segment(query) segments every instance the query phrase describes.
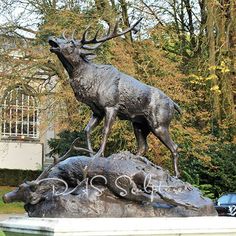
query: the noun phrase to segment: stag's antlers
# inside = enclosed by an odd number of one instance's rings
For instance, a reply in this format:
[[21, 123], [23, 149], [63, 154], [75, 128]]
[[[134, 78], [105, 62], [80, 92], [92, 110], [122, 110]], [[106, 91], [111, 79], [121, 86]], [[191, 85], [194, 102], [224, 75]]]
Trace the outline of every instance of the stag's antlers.
[[[118, 37], [127, 33], [133, 30], [133, 31], [137, 32], [137, 29], [135, 28], [142, 19], [141, 17], [140, 19], [131, 26], [125, 30], [121, 32], [116, 31], [118, 30], [119, 21], [116, 21], [116, 23], [112, 32], [111, 32], [110, 25], [108, 29], [107, 35], [99, 39], [97, 39], [98, 34], [100, 29], [98, 29], [93, 39], [87, 40], [87, 34], [90, 27], [89, 25], [84, 32], [81, 40], [80, 41], [82, 48], [92, 50], [96, 49], [98, 47], [104, 42], [113, 38]], [[85, 44], [99, 44], [93, 47], [88, 46]]]

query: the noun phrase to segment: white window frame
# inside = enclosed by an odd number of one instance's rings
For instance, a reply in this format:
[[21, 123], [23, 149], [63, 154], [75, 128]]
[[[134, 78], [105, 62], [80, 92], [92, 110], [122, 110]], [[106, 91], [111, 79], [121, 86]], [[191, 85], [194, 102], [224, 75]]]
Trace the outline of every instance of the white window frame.
[[39, 112], [38, 99], [30, 93], [25, 91], [22, 86], [17, 86], [9, 90], [8, 90], [3, 98], [3, 101], [1, 107], [1, 138], [4, 139], [16, 139], [35, 140], [39, 139]]

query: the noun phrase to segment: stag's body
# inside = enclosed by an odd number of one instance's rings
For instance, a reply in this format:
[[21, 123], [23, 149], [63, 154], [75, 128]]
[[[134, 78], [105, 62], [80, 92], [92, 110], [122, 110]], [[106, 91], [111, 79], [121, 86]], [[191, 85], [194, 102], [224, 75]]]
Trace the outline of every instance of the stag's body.
[[[174, 111], [174, 102], [162, 92], [156, 88], [147, 85], [119, 71], [111, 65], [98, 65], [91, 63], [81, 61], [81, 65], [73, 74], [70, 78], [70, 83], [77, 99], [82, 102], [88, 105], [96, 116], [104, 116], [106, 112], [105, 107], [113, 107], [117, 111], [117, 115], [120, 119], [129, 120], [133, 122], [143, 123], [145, 121], [150, 127], [148, 128], [156, 127], [160, 124], [164, 124], [172, 119], [172, 115]], [[169, 112], [162, 117], [157, 113], [163, 113], [166, 108]], [[155, 103], [155, 107], [150, 108]]]
[[[83, 43], [85, 37], [85, 33], [81, 41], [68, 40], [64, 40], [56, 38], [50, 38], [49, 42], [52, 47], [50, 51], [55, 52], [69, 74], [71, 86], [78, 100], [88, 105], [92, 109], [93, 114], [85, 130], [87, 135], [88, 148], [92, 153], [92, 146], [90, 140], [90, 134], [93, 128], [97, 126], [105, 116], [103, 135], [103, 140], [100, 148], [95, 157], [103, 155], [109, 133], [117, 115], [120, 119], [129, 120], [132, 122], [138, 145], [138, 154], [143, 155], [148, 147], [146, 139], [150, 132], [157, 136], [166, 147], [172, 152], [174, 163], [175, 174], [178, 176], [177, 161], [178, 155], [177, 150], [177, 146], [171, 139], [168, 131], [169, 125], [173, 117], [174, 110], [180, 111], [178, 105], [171, 100], [168, 96], [158, 89], [147, 85], [121, 72], [110, 65], [98, 65], [93, 63], [88, 60], [84, 51], [85, 47]], [[110, 38], [114, 37], [118, 35], [113, 33]], [[94, 43], [94, 40], [89, 41]]]

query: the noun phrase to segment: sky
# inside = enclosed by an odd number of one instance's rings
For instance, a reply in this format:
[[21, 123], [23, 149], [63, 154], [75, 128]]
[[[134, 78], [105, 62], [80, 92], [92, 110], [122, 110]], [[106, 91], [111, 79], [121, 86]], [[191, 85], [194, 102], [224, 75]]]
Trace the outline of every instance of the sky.
[[[1, 27], [5, 27], [16, 24], [35, 30], [36, 30], [39, 22], [40, 22], [40, 18], [37, 14], [24, 9], [19, 3], [12, 4], [11, 6], [8, 6], [8, 8], [4, 7], [3, 2], [0, 2], [0, 25]], [[33, 38], [34, 34], [21, 30], [17, 30], [16, 32], [26, 37]]]

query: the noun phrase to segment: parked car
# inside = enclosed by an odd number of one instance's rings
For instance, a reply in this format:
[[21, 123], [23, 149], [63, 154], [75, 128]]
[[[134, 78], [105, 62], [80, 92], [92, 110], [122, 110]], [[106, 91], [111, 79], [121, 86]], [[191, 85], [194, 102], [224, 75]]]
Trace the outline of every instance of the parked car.
[[216, 201], [215, 206], [215, 207], [217, 211], [219, 216], [235, 216], [236, 218], [236, 193], [227, 193], [223, 195]]

